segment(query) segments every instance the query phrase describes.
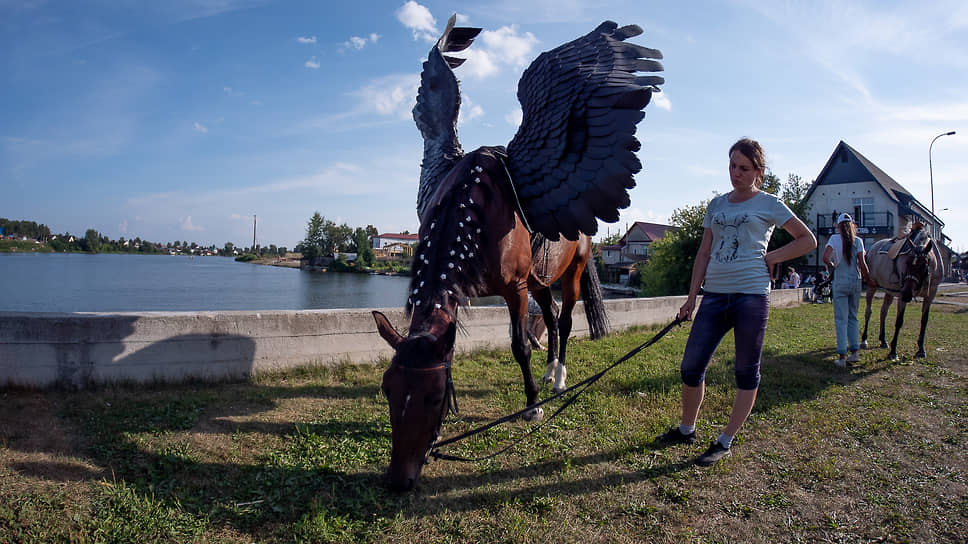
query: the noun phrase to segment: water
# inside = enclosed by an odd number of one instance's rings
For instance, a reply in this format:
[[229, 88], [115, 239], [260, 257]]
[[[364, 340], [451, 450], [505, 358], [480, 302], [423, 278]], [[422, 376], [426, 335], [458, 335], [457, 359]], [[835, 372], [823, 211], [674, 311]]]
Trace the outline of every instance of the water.
[[211, 311], [218, 310], [287, 310], [353, 308], [402, 308], [406, 301], [409, 278], [405, 276], [388, 276], [340, 273], [312, 273], [295, 269], [235, 262], [233, 258], [172, 256], [165, 255], [13, 254], [0, 253], [0, 311], [57, 312]]

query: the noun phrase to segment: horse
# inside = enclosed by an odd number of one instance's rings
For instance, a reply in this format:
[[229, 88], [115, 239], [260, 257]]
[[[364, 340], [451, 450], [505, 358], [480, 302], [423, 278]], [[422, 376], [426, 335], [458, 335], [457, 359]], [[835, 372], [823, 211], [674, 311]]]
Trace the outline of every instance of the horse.
[[[907, 237], [900, 240], [883, 239], [872, 245], [866, 257], [871, 277], [878, 286], [867, 288], [866, 297], [865, 324], [860, 348], [867, 349], [868, 326], [871, 315], [871, 303], [878, 288], [884, 289], [884, 300], [880, 313], [880, 326], [879, 339], [881, 348], [889, 347], [885, 339], [885, 317], [894, 298], [899, 295], [894, 332], [888, 357], [892, 360], [898, 359], [896, 347], [899, 332], [903, 324], [905, 308], [915, 295], [923, 298], [916, 357], [925, 358], [924, 340], [931, 305], [943, 276], [943, 269], [940, 251], [921, 223], [916, 223]], [[893, 260], [889, 251], [896, 242], [904, 244]]]
[[[433, 443], [439, 438], [441, 426], [448, 411], [457, 408], [451, 373], [458, 326], [458, 308], [467, 305], [470, 298], [495, 295], [503, 297], [509, 313], [512, 354], [521, 369], [527, 408], [538, 401], [539, 388], [530, 371], [531, 348], [527, 335], [529, 290], [539, 305], [548, 328], [547, 359], [544, 380], [554, 380], [554, 392], [566, 389], [566, 350], [573, 323], [571, 313], [581, 293], [592, 339], [606, 335], [608, 327], [600, 285], [591, 254], [589, 236], [582, 235], [576, 240], [534, 242], [520, 208], [516, 204], [515, 190], [504, 163], [503, 148], [481, 148], [464, 156], [440, 184], [421, 222], [407, 306], [410, 322], [407, 337], [396, 331], [382, 312], [372, 312], [380, 335], [395, 351], [383, 376], [382, 390], [389, 403], [392, 447], [386, 483], [395, 491], [409, 491], [415, 486]], [[560, 314], [554, 313], [551, 284], [561, 280]], [[524, 420], [538, 421], [544, 412], [538, 407], [525, 413]]]

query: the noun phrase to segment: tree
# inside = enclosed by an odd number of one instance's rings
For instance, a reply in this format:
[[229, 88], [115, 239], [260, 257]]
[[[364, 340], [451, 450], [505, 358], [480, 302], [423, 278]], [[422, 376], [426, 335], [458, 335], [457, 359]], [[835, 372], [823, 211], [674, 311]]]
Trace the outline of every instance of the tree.
[[355, 251], [357, 254], [357, 264], [361, 267], [368, 267], [372, 266], [375, 260], [371, 246], [371, 242], [366, 230], [361, 228], [357, 228], [354, 233], [354, 239]]
[[[809, 209], [806, 202], [806, 194], [812, 184], [811, 182], [804, 182], [800, 176], [790, 173], [786, 184], [781, 187], [778, 194], [783, 201], [799, 219], [809, 226], [812, 222], [808, 218]], [[768, 246], [768, 252], [789, 243], [794, 238], [782, 228], [776, 228], [773, 233]], [[806, 255], [781, 264], [781, 275], [786, 266], [793, 266], [799, 269], [806, 265], [807, 261]]]
[[704, 230], [702, 223], [709, 201], [703, 201], [696, 205], [675, 210], [670, 220], [671, 224], [679, 229], [667, 231], [665, 237], [651, 244], [652, 254], [648, 262], [638, 265], [643, 287], [642, 292], [643, 296], [663, 296], [688, 294], [693, 264], [702, 241]]
[[313, 258], [322, 255], [325, 222], [320, 213], [316, 211], [308, 222], [307, 226], [306, 237], [301, 243], [301, 252], [305, 258]]
[[84, 243], [83, 241], [85, 251], [95, 252], [95, 253], [99, 251], [101, 247], [101, 242], [99, 233], [93, 229], [88, 229], [85, 234]]

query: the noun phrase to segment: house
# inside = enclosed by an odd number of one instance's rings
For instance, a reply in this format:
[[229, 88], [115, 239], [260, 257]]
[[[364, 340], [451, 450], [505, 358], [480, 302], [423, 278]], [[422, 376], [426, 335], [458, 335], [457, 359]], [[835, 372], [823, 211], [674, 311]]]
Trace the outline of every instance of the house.
[[418, 244], [419, 238], [417, 234], [386, 233], [374, 237], [372, 241], [372, 246], [375, 255], [379, 257], [412, 256], [414, 247]]
[[901, 185], [860, 153], [841, 140], [805, 196], [808, 213], [808, 223], [818, 239], [817, 250], [807, 255], [808, 265], [817, 271], [825, 244], [836, 231], [836, 218], [840, 213], [847, 212], [855, 219], [859, 236], [863, 239], [865, 247], [869, 247], [877, 240], [906, 234], [915, 221], [923, 223], [939, 245], [946, 268], [946, 277], [950, 272], [950, 251], [947, 247], [948, 238], [942, 234], [943, 223], [923, 204]]
[[615, 245], [601, 245], [601, 256], [606, 272], [605, 283], [614, 283], [627, 284], [635, 264], [647, 260], [651, 254], [651, 244], [655, 241], [663, 238], [668, 231], [678, 229], [678, 227], [660, 224], [644, 222], [635, 222]]

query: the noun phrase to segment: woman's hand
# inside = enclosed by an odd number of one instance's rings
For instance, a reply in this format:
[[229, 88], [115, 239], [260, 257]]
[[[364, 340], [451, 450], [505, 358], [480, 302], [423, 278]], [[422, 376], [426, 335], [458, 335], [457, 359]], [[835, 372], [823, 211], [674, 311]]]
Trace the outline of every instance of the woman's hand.
[[678, 314], [678, 319], [685, 321], [691, 320], [691, 316], [695, 308], [695, 298], [689, 297], [685, 303], [681, 307]]

